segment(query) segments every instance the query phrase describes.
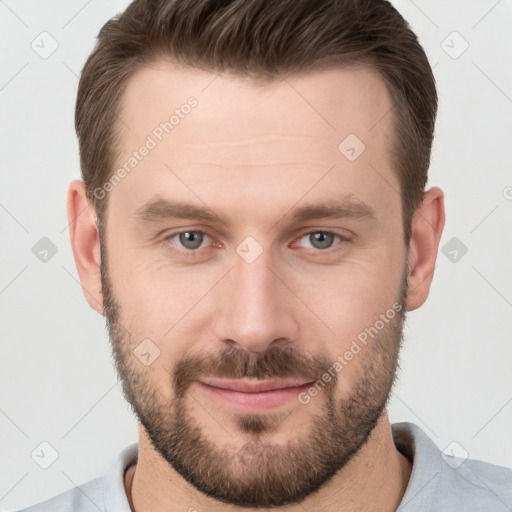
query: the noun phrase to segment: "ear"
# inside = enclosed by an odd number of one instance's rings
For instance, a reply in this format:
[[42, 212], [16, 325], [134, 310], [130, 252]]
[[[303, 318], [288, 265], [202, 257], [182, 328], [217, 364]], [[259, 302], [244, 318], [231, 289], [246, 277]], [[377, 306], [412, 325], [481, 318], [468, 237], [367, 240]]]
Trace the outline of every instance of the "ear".
[[439, 244], [445, 222], [444, 195], [442, 190], [436, 186], [425, 192], [422, 203], [414, 215], [412, 221], [412, 232], [408, 254], [409, 283], [406, 304], [406, 310], [411, 311], [420, 307], [427, 299], [433, 277]]
[[86, 195], [85, 184], [82, 180], [75, 180], [69, 185], [67, 199], [67, 210], [70, 238], [75, 262], [85, 298], [91, 307], [103, 315], [103, 303], [101, 289], [100, 258], [100, 251], [99, 234], [96, 222], [95, 212]]

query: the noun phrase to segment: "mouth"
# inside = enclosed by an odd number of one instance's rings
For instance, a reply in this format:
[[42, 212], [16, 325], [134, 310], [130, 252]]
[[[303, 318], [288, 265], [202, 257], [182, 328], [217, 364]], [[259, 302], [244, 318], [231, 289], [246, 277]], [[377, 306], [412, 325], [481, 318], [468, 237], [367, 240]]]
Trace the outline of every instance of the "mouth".
[[284, 405], [294, 399], [297, 400], [299, 394], [307, 389], [313, 383], [310, 381], [294, 380], [271, 379], [264, 381], [251, 380], [203, 379], [198, 382], [201, 389], [208, 397], [226, 406], [239, 412], [256, 412], [269, 409], [275, 409]]

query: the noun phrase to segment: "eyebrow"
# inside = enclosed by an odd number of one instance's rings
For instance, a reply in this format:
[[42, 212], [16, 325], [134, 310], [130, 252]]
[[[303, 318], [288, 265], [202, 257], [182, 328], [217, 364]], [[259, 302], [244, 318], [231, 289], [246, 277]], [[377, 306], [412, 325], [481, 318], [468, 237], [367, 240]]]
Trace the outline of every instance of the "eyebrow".
[[[135, 211], [134, 216], [142, 221], [153, 222], [174, 218], [187, 219], [206, 222], [226, 224], [225, 220], [208, 207], [197, 206], [189, 203], [160, 198], [156, 198], [144, 204]], [[376, 216], [374, 208], [363, 202], [349, 199], [341, 201], [330, 201], [326, 203], [306, 205], [291, 210], [282, 218], [289, 217], [291, 221], [297, 223], [315, 219], [337, 219], [341, 218], [374, 220]]]

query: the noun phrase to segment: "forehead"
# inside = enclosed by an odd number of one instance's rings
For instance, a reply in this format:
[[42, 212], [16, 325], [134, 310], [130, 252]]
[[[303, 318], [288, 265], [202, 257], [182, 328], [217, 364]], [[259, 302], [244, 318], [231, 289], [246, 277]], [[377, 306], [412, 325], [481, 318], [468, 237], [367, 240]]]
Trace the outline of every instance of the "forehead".
[[177, 176], [186, 176], [187, 184], [207, 194], [214, 187], [230, 186], [241, 198], [261, 194], [271, 186], [296, 199], [307, 184], [317, 181], [330, 169], [335, 168], [316, 190], [330, 190], [335, 186], [363, 200], [373, 197], [396, 202], [399, 185], [390, 161], [390, 147], [392, 140], [392, 103], [385, 84], [376, 72], [365, 66], [354, 66], [280, 77], [268, 83], [258, 84], [244, 78], [181, 67], [162, 59], [136, 71], [127, 84], [119, 113], [121, 133], [118, 167], [124, 166], [140, 148], [149, 147], [129, 170], [129, 175], [113, 193], [113, 200], [123, 192], [133, 199], [133, 210], [153, 195], [161, 193], [166, 181], [176, 184]]
[[[244, 135], [269, 135], [268, 121], [272, 122], [275, 133], [327, 137], [331, 134], [335, 141], [349, 129], [359, 132], [362, 136], [378, 122], [391, 108], [391, 101], [386, 86], [376, 71], [365, 65], [361, 65], [304, 73], [296, 75], [282, 75], [268, 82], [257, 83], [247, 78], [226, 74], [217, 74], [181, 66], [168, 61], [158, 60], [150, 65], [139, 69], [131, 76], [124, 92], [120, 115], [125, 124], [125, 142], [129, 143], [143, 133], [149, 133], [153, 127], [166, 120], [192, 96], [197, 99], [200, 113], [200, 122], [188, 121], [187, 125], [194, 124], [197, 140], [214, 141], [217, 137], [210, 127], [221, 127], [222, 131], [217, 134], [223, 137], [240, 135], [240, 127], [244, 128]], [[381, 128], [390, 128], [384, 121]]]

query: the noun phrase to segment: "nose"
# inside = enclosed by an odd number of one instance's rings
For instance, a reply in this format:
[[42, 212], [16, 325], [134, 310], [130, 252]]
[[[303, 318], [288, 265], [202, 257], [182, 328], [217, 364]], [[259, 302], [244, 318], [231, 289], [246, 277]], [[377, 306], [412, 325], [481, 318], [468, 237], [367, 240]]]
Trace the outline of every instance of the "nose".
[[288, 287], [283, 284], [283, 278], [272, 266], [270, 259], [264, 253], [256, 261], [249, 263], [235, 255], [234, 268], [230, 271], [217, 291], [215, 328], [217, 339], [231, 346], [237, 346], [256, 353], [265, 352], [271, 344], [279, 344], [285, 346], [296, 340], [299, 332], [298, 317], [300, 310], [298, 302]]

